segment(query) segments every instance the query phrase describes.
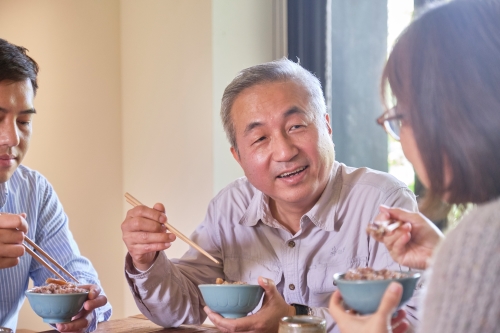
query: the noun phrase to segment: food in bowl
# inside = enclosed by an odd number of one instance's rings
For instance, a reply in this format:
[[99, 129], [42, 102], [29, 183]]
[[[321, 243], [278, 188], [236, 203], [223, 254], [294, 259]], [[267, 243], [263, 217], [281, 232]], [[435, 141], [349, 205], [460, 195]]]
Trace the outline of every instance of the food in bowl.
[[29, 291], [33, 293], [50, 294], [60, 294], [81, 293], [85, 293], [89, 291], [86, 289], [80, 288], [73, 284], [60, 280], [50, 278], [46, 280], [46, 285], [33, 288]]
[[221, 278], [217, 278], [215, 283], [219, 285], [245, 285], [248, 283], [241, 281], [231, 282], [224, 280]]
[[393, 279], [397, 279], [405, 277], [405, 273], [402, 272], [392, 271], [385, 269], [379, 270], [375, 270], [370, 267], [358, 267], [360, 268], [350, 269], [345, 273], [343, 279], [352, 281], [359, 280], [380, 280]]
[[88, 290], [67, 282], [60, 280], [48, 279], [45, 286], [35, 287], [25, 292], [31, 307], [36, 314], [42, 318], [45, 323], [58, 323], [69, 322], [73, 316], [80, 312], [83, 307], [84, 302], [88, 299]]
[[389, 284], [394, 281], [400, 283], [403, 287], [403, 294], [398, 309], [404, 305], [413, 295], [417, 283], [421, 273], [411, 271], [405, 272], [401, 272], [384, 270], [376, 271], [372, 269], [361, 268], [357, 268], [348, 275], [349, 271], [345, 273], [337, 273], [333, 275], [334, 283], [339, 289], [346, 306], [358, 313], [363, 314], [370, 314], [376, 312], [380, 303], [382, 297]]

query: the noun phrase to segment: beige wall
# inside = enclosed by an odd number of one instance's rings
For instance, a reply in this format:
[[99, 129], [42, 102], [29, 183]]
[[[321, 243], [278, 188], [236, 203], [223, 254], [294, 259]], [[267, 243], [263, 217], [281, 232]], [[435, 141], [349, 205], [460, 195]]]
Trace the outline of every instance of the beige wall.
[[[213, 167], [212, 144], [212, 70], [210, 1], [166, 1], [148, 0], [144, 1], [124, 0], [121, 9], [122, 69], [122, 106], [123, 116], [124, 188], [146, 204], [151, 205], [158, 201], [164, 203], [170, 223], [183, 233], [189, 235], [203, 218], [213, 189], [212, 171]], [[178, 257], [187, 250], [187, 244], [177, 240], [167, 252], [169, 257]], [[127, 301], [126, 314], [138, 313], [135, 303]], [[124, 292], [130, 301], [131, 296], [126, 285]]]
[[[113, 319], [138, 313], [123, 276], [123, 258], [126, 252], [121, 239], [120, 224], [128, 208], [122, 194], [127, 190], [149, 206], [158, 201], [165, 204], [170, 222], [186, 234], [190, 234], [203, 217], [210, 198], [228, 182], [242, 175], [238, 165], [233, 161], [219, 119], [219, 107], [223, 89], [239, 69], [272, 59], [272, 0], [106, 0], [0, 0], [0, 37], [28, 48], [41, 67], [39, 93], [34, 103], [39, 113], [35, 118], [33, 142], [24, 164], [42, 172], [54, 186], [70, 218], [70, 226], [83, 254], [93, 262], [114, 309]], [[47, 328], [25, 303], [21, 313], [18, 327], [42, 330]], [[173, 257], [180, 256], [188, 247], [178, 240], [166, 254]]]
[[231, 181], [239, 177], [243, 176], [243, 172], [230, 153], [230, 147], [223, 129], [220, 118], [220, 102], [225, 88], [241, 69], [264, 62], [273, 60], [273, 1], [267, 0], [250, 0], [244, 1], [214, 0], [212, 16], [213, 28], [213, 90], [214, 94], [213, 105], [214, 161], [214, 195]]

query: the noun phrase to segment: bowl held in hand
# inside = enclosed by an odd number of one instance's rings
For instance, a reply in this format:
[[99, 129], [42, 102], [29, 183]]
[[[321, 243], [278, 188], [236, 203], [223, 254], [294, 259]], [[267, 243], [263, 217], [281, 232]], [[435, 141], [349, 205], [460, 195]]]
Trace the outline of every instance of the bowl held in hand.
[[398, 309], [402, 307], [413, 295], [417, 283], [421, 273], [411, 272], [405, 272], [401, 278], [380, 280], [345, 280], [344, 275], [346, 274], [338, 273], [333, 276], [334, 283], [339, 289], [345, 304], [351, 309], [361, 314], [370, 314], [376, 312], [378, 308], [383, 295], [391, 282], [399, 282], [403, 287], [403, 292], [401, 300], [398, 306]]
[[206, 304], [210, 309], [218, 313], [225, 318], [237, 318], [244, 317], [258, 305], [262, 297], [264, 291], [263, 288], [258, 285], [234, 285], [228, 284], [224, 285], [220, 284], [204, 284], [198, 286], [202, 294]]
[[47, 323], [57, 323], [70, 322], [72, 317], [79, 313], [88, 297], [88, 292], [82, 293], [60, 294], [49, 294], [35, 293], [28, 290], [25, 293], [33, 310], [38, 316], [42, 317], [43, 321]]

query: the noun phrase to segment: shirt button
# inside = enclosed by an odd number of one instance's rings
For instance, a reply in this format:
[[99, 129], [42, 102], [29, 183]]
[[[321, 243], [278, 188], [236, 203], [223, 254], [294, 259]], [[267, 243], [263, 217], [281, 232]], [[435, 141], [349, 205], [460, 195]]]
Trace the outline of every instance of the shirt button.
[[288, 245], [290, 248], [294, 248], [295, 246], [295, 242], [294, 241], [290, 241], [289, 243], [288, 241]]
[[290, 284], [289, 287], [290, 290], [295, 290], [295, 285], [294, 284]]

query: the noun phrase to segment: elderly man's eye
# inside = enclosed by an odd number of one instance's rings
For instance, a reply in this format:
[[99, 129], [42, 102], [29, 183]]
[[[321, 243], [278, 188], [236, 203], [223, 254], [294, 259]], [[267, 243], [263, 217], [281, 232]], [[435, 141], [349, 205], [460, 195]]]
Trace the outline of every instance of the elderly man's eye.
[[258, 143], [265, 140], [267, 138], [263, 136], [263, 137], [258, 138], [254, 143]]

